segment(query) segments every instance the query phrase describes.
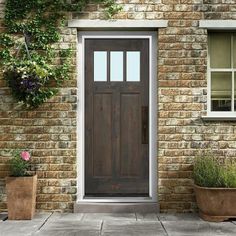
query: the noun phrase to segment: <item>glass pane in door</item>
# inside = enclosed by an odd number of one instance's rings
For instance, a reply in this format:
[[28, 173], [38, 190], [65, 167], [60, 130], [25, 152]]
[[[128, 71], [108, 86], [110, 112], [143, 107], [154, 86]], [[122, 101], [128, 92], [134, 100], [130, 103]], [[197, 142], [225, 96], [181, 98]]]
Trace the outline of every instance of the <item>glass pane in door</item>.
[[124, 59], [123, 52], [117, 51], [111, 51], [110, 58], [110, 81], [123, 81], [123, 73], [124, 75], [123, 69], [124, 71], [123, 61]]
[[105, 51], [95, 51], [94, 54], [94, 80], [95, 82], [102, 81], [107, 81], [107, 52]]
[[136, 82], [140, 81], [140, 52], [138, 51], [128, 51], [127, 54], [127, 81], [132, 82]]

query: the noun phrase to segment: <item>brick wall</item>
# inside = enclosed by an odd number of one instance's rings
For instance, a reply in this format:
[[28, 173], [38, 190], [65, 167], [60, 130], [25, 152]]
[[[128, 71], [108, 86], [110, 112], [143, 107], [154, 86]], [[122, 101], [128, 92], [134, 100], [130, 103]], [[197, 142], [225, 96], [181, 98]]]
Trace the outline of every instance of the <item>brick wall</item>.
[[[76, 74], [72, 74], [71, 79], [65, 82], [59, 94], [48, 102], [36, 110], [28, 111], [23, 110], [14, 102], [4, 81], [0, 79], [0, 210], [6, 210], [6, 202], [4, 177], [8, 174], [6, 164], [9, 154], [4, 149], [19, 148], [27, 148], [32, 150], [33, 160], [37, 167], [38, 178], [37, 205], [37, 209], [50, 210], [72, 211], [74, 202], [76, 198], [77, 185], [76, 178], [76, 122], [77, 90]], [[61, 29], [63, 36], [60, 45], [61, 48], [65, 48], [72, 47], [75, 51], [77, 38], [77, 33], [76, 29], [65, 28]], [[0, 17], [2, 16], [3, 8], [3, 1], [0, 0]], [[75, 58], [72, 63], [75, 63]]]
[[169, 20], [169, 27], [159, 31], [159, 73], [158, 77], [159, 83], [159, 102], [158, 106], [159, 114], [159, 140], [158, 144], [159, 156], [159, 194], [160, 206], [162, 211], [195, 211], [196, 207], [191, 180], [193, 158], [200, 149], [205, 148], [213, 149], [223, 156], [235, 156], [236, 151], [235, 148], [236, 128], [234, 122], [204, 122], [201, 118], [202, 115], [206, 115], [207, 75], [207, 31], [203, 29], [198, 28], [198, 21], [201, 19], [236, 19], [235, 8], [236, 6], [235, 1], [213, 0], [183, 0], [173, 1], [163, 0], [159, 9], [164, 9], [164, 18]]
[[[124, 10], [115, 17], [121, 19], [169, 19], [168, 28], [159, 30], [158, 40], [159, 44], [158, 71], [158, 139], [157, 143], [158, 149], [158, 173], [159, 177], [158, 192], [161, 212], [173, 211], [182, 212], [196, 211], [196, 207], [191, 180], [193, 157], [200, 148], [213, 148], [221, 155], [235, 156], [236, 148], [236, 127], [234, 122], [204, 122], [200, 117], [206, 114], [206, 81], [207, 31], [198, 27], [200, 19], [236, 19], [236, 5], [234, 0], [119, 0], [124, 6]], [[71, 211], [73, 202], [76, 198], [76, 79], [76, 75], [72, 75], [71, 80], [66, 82], [59, 95], [38, 109], [28, 112], [21, 110], [12, 100], [4, 81], [0, 80], [0, 209], [6, 209], [4, 178], [7, 173], [5, 163], [8, 158], [4, 148], [27, 147], [33, 150], [34, 161], [39, 165], [39, 182], [37, 200], [37, 209]], [[82, 14], [73, 14], [73, 18], [103, 19], [104, 15], [98, 5], [89, 5]], [[69, 44], [76, 48], [76, 30], [65, 28], [63, 32], [63, 40], [61, 44], [64, 48]], [[0, 0], [0, 19], [2, 16], [3, 0]]]

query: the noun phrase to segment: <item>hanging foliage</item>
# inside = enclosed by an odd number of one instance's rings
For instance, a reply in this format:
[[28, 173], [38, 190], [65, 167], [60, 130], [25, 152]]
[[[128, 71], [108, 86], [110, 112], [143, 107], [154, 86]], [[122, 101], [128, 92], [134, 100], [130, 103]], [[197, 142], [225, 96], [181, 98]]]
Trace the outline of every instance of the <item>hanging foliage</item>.
[[59, 88], [64, 80], [69, 79], [71, 70], [70, 65], [72, 54], [72, 49], [60, 49], [59, 43], [61, 38], [60, 28], [65, 26], [66, 16], [68, 12], [82, 12], [85, 6], [90, 2], [104, 4], [105, 15], [109, 18], [120, 11], [121, 7], [115, 3], [115, 0], [73, 0], [71, 4], [68, 0], [6, 0], [4, 24], [6, 28], [6, 32], [0, 35], [0, 62], [4, 72], [3, 76], [11, 90], [13, 95], [16, 100], [22, 103], [29, 108], [35, 108], [39, 106], [57, 93]]

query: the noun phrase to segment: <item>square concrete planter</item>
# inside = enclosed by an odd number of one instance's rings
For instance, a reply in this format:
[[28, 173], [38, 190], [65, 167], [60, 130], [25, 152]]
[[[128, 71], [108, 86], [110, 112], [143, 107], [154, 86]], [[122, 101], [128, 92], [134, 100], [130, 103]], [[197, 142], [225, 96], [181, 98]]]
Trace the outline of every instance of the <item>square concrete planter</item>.
[[220, 222], [226, 220], [230, 218], [236, 218], [236, 188], [214, 188], [200, 187], [196, 185], [194, 186], [196, 197], [197, 203], [199, 210], [199, 214], [201, 218], [207, 221]]
[[28, 220], [32, 219], [35, 213], [36, 201], [37, 176], [38, 175], [33, 175], [35, 176], [19, 177], [7, 177], [6, 180], [7, 201], [8, 213], [8, 219], [11, 220]]

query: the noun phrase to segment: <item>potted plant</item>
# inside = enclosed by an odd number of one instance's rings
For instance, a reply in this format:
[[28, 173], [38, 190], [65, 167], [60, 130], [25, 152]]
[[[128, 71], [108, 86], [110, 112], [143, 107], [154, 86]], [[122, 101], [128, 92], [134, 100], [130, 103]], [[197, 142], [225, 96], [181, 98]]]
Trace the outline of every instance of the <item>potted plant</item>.
[[236, 218], [236, 163], [232, 160], [222, 160], [213, 156], [208, 154], [201, 156], [195, 158], [193, 175], [195, 184], [194, 186], [196, 197], [197, 204], [199, 209], [199, 214], [202, 219], [209, 221], [219, 222], [232, 218]]
[[[3, 68], [3, 78], [6, 80], [7, 84], [11, 90], [13, 96], [16, 100], [27, 108], [31, 109], [39, 107], [41, 105], [56, 94], [59, 91], [54, 87], [56, 82], [58, 86], [62, 81], [60, 77], [60, 69], [58, 74], [56, 73], [52, 66], [48, 64], [45, 58], [39, 55], [33, 51], [30, 51], [29, 47], [30, 43], [30, 38], [28, 34], [24, 32], [24, 37], [19, 39], [16, 44], [17, 48], [16, 52], [11, 55], [4, 60], [2, 60]], [[11, 43], [11, 38], [5, 34], [5, 41], [9, 40]], [[0, 42], [4, 39], [0, 38]], [[13, 52], [16, 50], [12, 50]]]
[[32, 219], [35, 213], [36, 198], [37, 176], [36, 174], [30, 176], [29, 170], [30, 166], [31, 156], [29, 152], [25, 150], [22, 151], [16, 150], [13, 153], [13, 157], [9, 160], [10, 172], [10, 177], [6, 177], [7, 206], [8, 208], [8, 220], [27, 220]]
[[7, 82], [8, 85], [11, 89], [13, 97], [19, 102], [23, 104], [28, 108], [36, 108], [45, 102], [57, 93], [57, 90], [49, 86], [50, 82], [50, 78], [52, 75], [50, 68], [46, 63], [41, 63], [33, 61], [27, 59], [23, 60], [16, 60], [16, 59], [11, 62], [7, 63], [4, 70], [4, 78]]

